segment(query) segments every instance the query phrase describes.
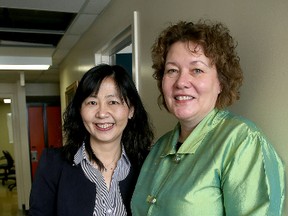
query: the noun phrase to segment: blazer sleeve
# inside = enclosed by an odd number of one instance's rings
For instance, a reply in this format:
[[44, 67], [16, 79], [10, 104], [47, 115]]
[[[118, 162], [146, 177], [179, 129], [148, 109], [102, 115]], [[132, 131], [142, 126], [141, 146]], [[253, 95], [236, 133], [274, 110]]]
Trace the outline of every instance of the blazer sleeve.
[[30, 203], [29, 216], [53, 216], [57, 215], [56, 211], [57, 195], [57, 190], [58, 182], [60, 178], [63, 165], [65, 163], [63, 159], [61, 159], [61, 153], [60, 149], [44, 149], [42, 153], [34, 179], [30, 195]]

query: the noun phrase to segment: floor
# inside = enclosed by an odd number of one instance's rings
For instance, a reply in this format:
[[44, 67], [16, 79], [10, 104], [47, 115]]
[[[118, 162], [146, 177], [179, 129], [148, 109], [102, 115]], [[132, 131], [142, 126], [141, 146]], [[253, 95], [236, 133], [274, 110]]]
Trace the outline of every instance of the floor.
[[10, 191], [7, 186], [12, 182], [7, 181], [5, 185], [2, 185], [0, 181], [0, 215], [3, 216], [23, 216], [28, 215], [24, 212], [18, 209], [17, 198], [17, 191], [15, 187], [12, 191]]

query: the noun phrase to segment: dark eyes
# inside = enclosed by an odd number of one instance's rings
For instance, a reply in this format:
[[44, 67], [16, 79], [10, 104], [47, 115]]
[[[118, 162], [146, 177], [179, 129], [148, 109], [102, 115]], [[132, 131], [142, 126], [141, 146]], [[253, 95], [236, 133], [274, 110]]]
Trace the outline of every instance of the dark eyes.
[[195, 69], [193, 70], [195, 74], [198, 74], [204, 72], [200, 69]]
[[110, 101], [109, 104], [112, 105], [116, 105], [120, 103], [117, 101]]
[[165, 70], [164, 74], [165, 74], [170, 77], [176, 77], [178, 73], [178, 70], [174, 69], [167, 69], [169, 70]]
[[[115, 100], [111, 100], [113, 101], [109, 101], [108, 104], [111, 105], [116, 105], [120, 104], [120, 102]], [[97, 105], [97, 102], [95, 101], [88, 101], [87, 104], [89, 105], [93, 105], [93, 106]]]
[[[165, 69], [164, 75], [166, 75], [173, 78], [173, 77], [177, 77], [179, 73], [179, 70], [177, 69], [167, 69], [166, 71]], [[198, 68], [195, 68], [191, 69], [191, 72], [192, 76], [193, 76], [203, 73], [204, 71]]]
[[96, 105], [97, 104], [96, 101], [88, 101], [87, 104], [90, 105]]
[[175, 69], [168, 69], [170, 70], [166, 71], [167, 74], [179, 72]]

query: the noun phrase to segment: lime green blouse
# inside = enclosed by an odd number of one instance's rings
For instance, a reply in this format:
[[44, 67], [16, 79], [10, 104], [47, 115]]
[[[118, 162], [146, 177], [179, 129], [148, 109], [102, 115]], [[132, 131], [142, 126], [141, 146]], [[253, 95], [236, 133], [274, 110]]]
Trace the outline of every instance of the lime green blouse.
[[147, 215], [160, 216], [216, 216], [225, 215], [238, 216], [243, 215], [276, 216], [281, 215], [284, 199], [284, 167], [276, 152], [260, 130], [249, 120], [234, 115], [227, 111], [221, 111], [214, 109], [202, 120], [177, 151], [175, 147], [178, 140], [180, 129], [179, 124], [171, 131], [161, 137], [153, 147], [142, 168], [132, 199], [132, 212], [134, 216], [143, 216]]

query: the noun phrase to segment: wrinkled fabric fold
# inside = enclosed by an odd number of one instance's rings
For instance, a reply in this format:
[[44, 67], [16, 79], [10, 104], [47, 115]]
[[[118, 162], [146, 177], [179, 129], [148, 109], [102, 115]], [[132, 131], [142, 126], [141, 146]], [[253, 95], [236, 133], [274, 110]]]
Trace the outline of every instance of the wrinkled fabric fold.
[[209, 113], [198, 125], [177, 151], [175, 146], [178, 141], [180, 128], [179, 124], [170, 132], [161, 137], [153, 147], [142, 168], [132, 200], [132, 212], [134, 216], [153, 215], [162, 216], [177, 215], [185, 216], [198, 215], [204, 216], [209, 215], [229, 215], [233, 216], [242, 215], [281, 215], [284, 201], [284, 167], [279, 157], [272, 146], [262, 132], [251, 121], [234, 115], [227, 111], [220, 111], [216, 109]]

